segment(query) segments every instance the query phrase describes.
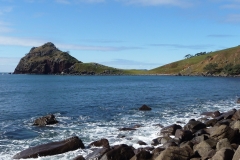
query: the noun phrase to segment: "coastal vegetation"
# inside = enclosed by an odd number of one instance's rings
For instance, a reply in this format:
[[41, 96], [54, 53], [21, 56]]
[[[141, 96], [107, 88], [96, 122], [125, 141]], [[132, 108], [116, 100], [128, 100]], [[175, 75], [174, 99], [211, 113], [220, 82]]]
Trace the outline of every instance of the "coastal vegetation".
[[240, 46], [230, 48], [221, 50], [213, 52], [202, 52], [198, 53], [193, 56], [191, 55], [187, 55], [184, 57], [185, 59], [171, 63], [165, 65], [148, 71], [150, 72], [148, 73], [155, 74], [168, 74], [189, 75], [226, 75], [224, 76], [231, 75], [239, 75], [240, 73]]

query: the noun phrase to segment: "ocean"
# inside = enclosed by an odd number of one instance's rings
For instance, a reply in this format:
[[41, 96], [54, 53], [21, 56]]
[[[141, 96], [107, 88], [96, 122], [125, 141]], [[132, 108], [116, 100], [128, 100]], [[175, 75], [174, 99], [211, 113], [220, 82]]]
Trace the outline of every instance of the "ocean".
[[[157, 124], [165, 126], [176, 123], [177, 120], [187, 124], [189, 119], [198, 118], [202, 112], [219, 110], [221, 112], [227, 111], [233, 108], [239, 109], [240, 105], [235, 102], [240, 96], [240, 78], [212, 77], [189, 77], [167, 76], [71, 76], [49, 75], [18, 75], [0, 74], [0, 160], [6, 160], [11, 159], [17, 153], [30, 147], [51, 142], [63, 140], [77, 135], [87, 147], [91, 142], [104, 138], [108, 139], [111, 146], [119, 144], [127, 144], [139, 149], [137, 141], [141, 140], [151, 146], [151, 140], [157, 137], [161, 129]], [[80, 149], [59, 155], [37, 158], [42, 160], [59, 159], [57, 160], [72, 159], [80, 155], [86, 156], [92, 151], [88, 149]], [[33, 121], [37, 118], [48, 114], [54, 114], [59, 123], [55, 125], [44, 127], [33, 126]], [[142, 126], [135, 131], [119, 131], [119, 128], [135, 126], [137, 124]], [[148, 105], [153, 110], [145, 112], [137, 110], [144, 104]], [[122, 134], [126, 138], [119, 138]]]

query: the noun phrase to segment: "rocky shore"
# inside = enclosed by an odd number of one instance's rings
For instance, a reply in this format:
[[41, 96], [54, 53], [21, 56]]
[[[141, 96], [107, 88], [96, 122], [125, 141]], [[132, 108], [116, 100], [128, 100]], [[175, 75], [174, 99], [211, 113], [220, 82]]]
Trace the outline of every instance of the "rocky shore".
[[[29, 148], [18, 153], [12, 159], [31, 158], [35, 158], [43, 156], [51, 156], [75, 150], [89, 148], [92, 152], [83, 158], [82, 154], [73, 159], [76, 160], [209, 160], [240, 160], [240, 110], [233, 109], [222, 113], [218, 111], [200, 113], [202, 118], [189, 120], [189, 122], [185, 124], [178, 122], [169, 126], [161, 127], [157, 137], [153, 139], [151, 144], [148, 144], [143, 141], [137, 143], [143, 147], [136, 149], [134, 147], [124, 144], [116, 145], [112, 146], [107, 139], [101, 139], [85, 145], [79, 137], [72, 137], [62, 141], [45, 144]], [[46, 115], [48, 116], [41, 117], [35, 120], [33, 124], [39, 126], [53, 125], [58, 123], [54, 115]], [[121, 131], [137, 130], [141, 125], [130, 128], [120, 128]], [[151, 110], [151, 108], [145, 105], [144, 105], [138, 109], [144, 112]], [[240, 99], [238, 99], [236, 103], [240, 103]]]

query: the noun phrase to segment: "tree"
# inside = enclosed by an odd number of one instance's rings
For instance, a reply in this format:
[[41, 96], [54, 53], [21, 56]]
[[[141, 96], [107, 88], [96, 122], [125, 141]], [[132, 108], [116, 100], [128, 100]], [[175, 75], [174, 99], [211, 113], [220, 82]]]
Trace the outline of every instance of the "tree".
[[218, 68], [218, 64], [216, 63], [211, 63], [207, 64], [203, 69], [205, 69], [203, 70], [211, 74], [213, 74], [219, 71], [217, 68]]
[[188, 54], [186, 55], [185, 56], [186, 59], [193, 57], [191, 54]]

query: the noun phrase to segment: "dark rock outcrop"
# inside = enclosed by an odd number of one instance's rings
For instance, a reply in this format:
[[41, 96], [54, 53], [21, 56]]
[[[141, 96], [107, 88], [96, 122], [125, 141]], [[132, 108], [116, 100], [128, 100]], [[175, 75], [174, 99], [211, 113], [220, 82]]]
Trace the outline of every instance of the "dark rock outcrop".
[[56, 120], [54, 115], [52, 114], [42, 117], [38, 118], [35, 120], [33, 125], [42, 126], [50, 125], [58, 123], [58, 121]]
[[144, 105], [139, 108], [140, 111], [148, 111], [152, 110], [150, 107], [144, 104]]
[[75, 150], [81, 148], [85, 148], [84, 145], [81, 140], [77, 137], [73, 137], [62, 141], [57, 142], [53, 142], [46, 144], [41, 145], [29, 148], [21, 152], [16, 154], [13, 158], [13, 159], [30, 158], [37, 158], [43, 156], [55, 155], [64, 153], [66, 152]]
[[135, 155], [132, 147], [131, 147], [127, 145], [123, 144], [119, 146], [117, 146], [110, 151], [105, 154], [100, 160], [128, 160], [130, 159]]
[[76, 63], [82, 63], [70, 55], [69, 54], [68, 52], [63, 52], [56, 48], [54, 44], [50, 42], [47, 43], [39, 47], [34, 47], [22, 58], [21, 59], [19, 63], [15, 69], [14, 74], [57, 74], [66, 73], [70, 72], [70, 68]]
[[101, 140], [93, 142], [88, 146], [92, 147], [90, 146], [101, 147], [110, 148], [109, 141], [106, 139], [101, 139]]

